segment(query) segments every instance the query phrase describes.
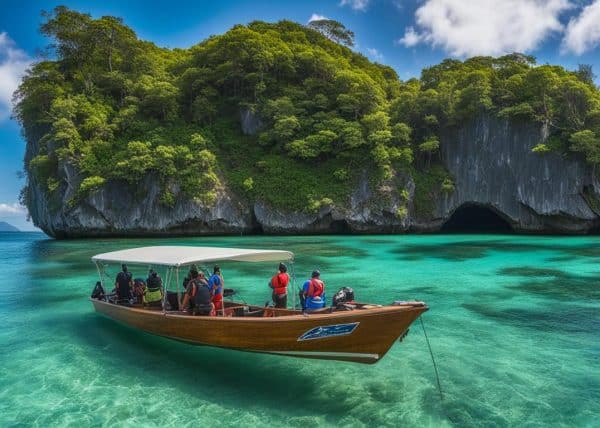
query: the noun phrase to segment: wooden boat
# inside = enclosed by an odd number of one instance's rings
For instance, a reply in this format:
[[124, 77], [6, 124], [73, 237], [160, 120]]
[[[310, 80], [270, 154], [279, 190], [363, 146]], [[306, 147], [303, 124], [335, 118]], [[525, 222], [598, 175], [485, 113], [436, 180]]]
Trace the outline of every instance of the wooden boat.
[[[166, 292], [161, 308], [150, 308], [135, 304], [130, 306], [113, 303], [105, 299], [91, 299], [96, 311], [110, 318], [149, 333], [197, 345], [213, 346], [237, 350], [275, 354], [298, 357], [347, 361], [371, 364], [378, 362], [387, 352], [397, 339], [404, 337], [409, 327], [428, 307], [422, 302], [398, 302], [388, 305], [378, 305], [353, 302], [340, 308], [326, 308], [305, 314], [301, 309], [280, 309], [250, 305], [234, 301], [225, 301], [223, 310], [218, 311], [217, 316], [193, 316], [178, 310], [170, 310]], [[179, 286], [180, 270], [193, 264], [212, 263], [226, 260], [252, 262], [270, 262], [293, 261], [293, 253], [286, 251], [204, 247], [160, 246], [136, 248], [97, 255], [92, 258], [98, 269], [102, 285], [104, 285], [104, 269], [107, 263], [124, 263], [166, 268], [166, 281], [165, 286], [168, 290], [173, 281]]]

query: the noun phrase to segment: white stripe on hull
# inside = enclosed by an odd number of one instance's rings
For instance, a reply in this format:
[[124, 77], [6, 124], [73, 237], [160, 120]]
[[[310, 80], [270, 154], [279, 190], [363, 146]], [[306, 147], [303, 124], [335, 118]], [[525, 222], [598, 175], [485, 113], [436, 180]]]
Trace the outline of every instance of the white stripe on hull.
[[257, 352], [265, 352], [274, 354], [278, 354], [294, 356], [315, 357], [329, 357], [333, 358], [337, 357], [348, 358], [353, 358], [369, 360], [379, 360], [379, 354], [358, 353], [344, 352], [330, 352], [308, 351], [275, 351], [265, 350]]

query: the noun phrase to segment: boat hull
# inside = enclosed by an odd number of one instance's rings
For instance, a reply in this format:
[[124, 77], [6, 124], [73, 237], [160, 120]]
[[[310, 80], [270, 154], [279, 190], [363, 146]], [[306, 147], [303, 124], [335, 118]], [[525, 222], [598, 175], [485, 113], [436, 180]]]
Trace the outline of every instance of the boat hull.
[[396, 340], [406, 332], [412, 322], [428, 309], [427, 306], [385, 306], [349, 311], [303, 315], [301, 314], [255, 318], [251, 317], [222, 317], [192, 316], [118, 305], [99, 300], [91, 299], [96, 311], [114, 320], [149, 333], [197, 345], [212, 346], [244, 351], [267, 353], [307, 358], [337, 360], [371, 364], [378, 362], [387, 352]]

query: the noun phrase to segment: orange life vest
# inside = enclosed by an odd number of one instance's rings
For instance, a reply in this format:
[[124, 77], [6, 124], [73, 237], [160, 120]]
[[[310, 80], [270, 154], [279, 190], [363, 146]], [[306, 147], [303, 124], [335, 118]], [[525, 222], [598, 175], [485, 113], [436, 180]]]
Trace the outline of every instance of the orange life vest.
[[280, 272], [273, 276], [271, 280], [271, 284], [275, 294], [287, 294], [287, 287], [290, 279], [287, 273]]
[[311, 297], [315, 297], [320, 296], [323, 294], [324, 290], [324, 284], [321, 280], [316, 278], [312, 278], [310, 281], [308, 291], [308, 296]]

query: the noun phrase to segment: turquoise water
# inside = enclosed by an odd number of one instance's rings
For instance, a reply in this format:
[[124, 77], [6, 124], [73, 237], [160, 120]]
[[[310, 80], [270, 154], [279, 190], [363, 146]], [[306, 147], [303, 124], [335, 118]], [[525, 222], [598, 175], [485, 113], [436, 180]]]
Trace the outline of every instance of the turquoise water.
[[[4, 278], [0, 286], [0, 426], [91, 426], [336, 426], [599, 426], [600, 404], [600, 237], [530, 237], [505, 235], [270, 237], [54, 241], [40, 234], [0, 234], [0, 270]], [[186, 244], [289, 249], [296, 253], [295, 271], [301, 281], [313, 268], [320, 268], [330, 294], [345, 284], [353, 287], [359, 300], [387, 303], [397, 299], [424, 299], [432, 308], [423, 317], [438, 365], [444, 398], [441, 402], [421, 325], [415, 323], [405, 341], [395, 345], [381, 362], [372, 366], [281, 357], [191, 346], [138, 332], [96, 315], [87, 299], [96, 278], [91, 255], [137, 245]], [[268, 264], [222, 264], [227, 287], [237, 288], [246, 301], [263, 304], [269, 297], [268, 280], [275, 267]]]

